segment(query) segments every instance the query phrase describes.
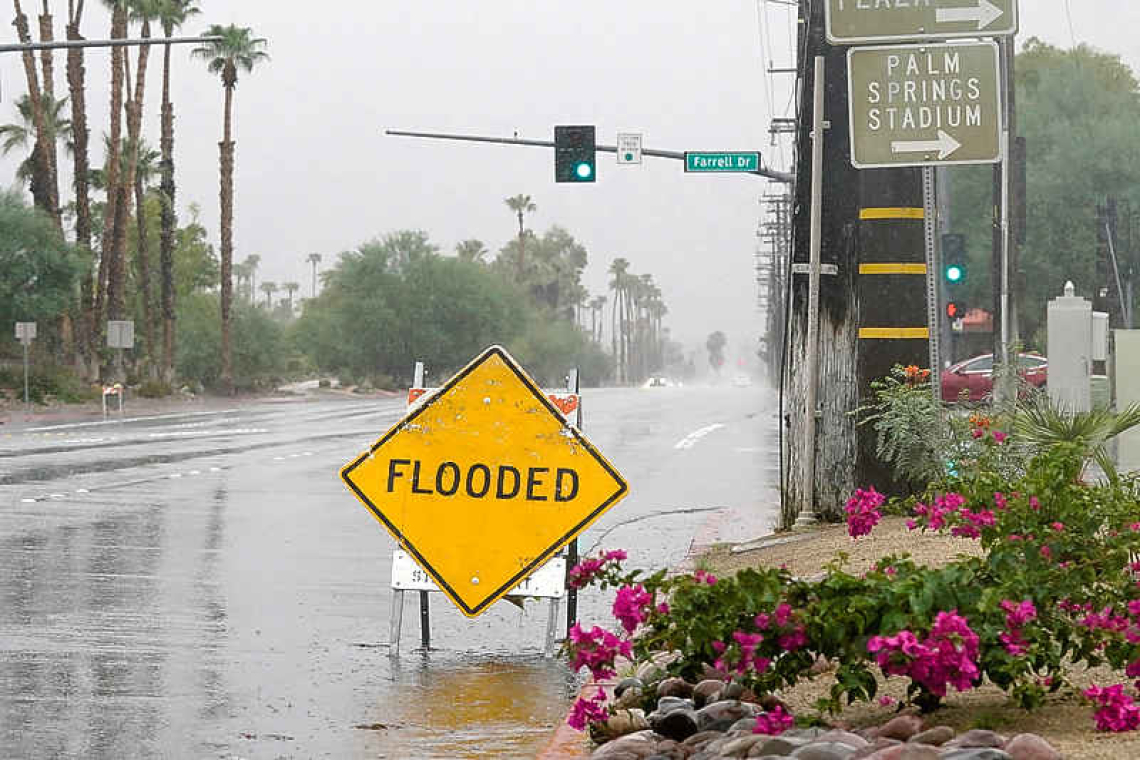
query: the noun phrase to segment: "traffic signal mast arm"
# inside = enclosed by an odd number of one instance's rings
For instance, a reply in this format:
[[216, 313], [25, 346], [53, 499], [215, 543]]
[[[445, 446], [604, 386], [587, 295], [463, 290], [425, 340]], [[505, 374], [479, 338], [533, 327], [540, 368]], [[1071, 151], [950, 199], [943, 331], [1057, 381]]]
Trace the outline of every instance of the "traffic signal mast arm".
[[[533, 140], [518, 138], [500, 138], [469, 135], [445, 134], [395, 130], [386, 130], [385, 135], [448, 140], [538, 147], [555, 148], [555, 141]], [[765, 177], [779, 182], [790, 183], [794, 181], [794, 174], [763, 168], [756, 171], [747, 173]], [[645, 156], [673, 159], [681, 161], [685, 161], [685, 152], [672, 151], [643, 148], [641, 153]], [[617, 145], [595, 144], [595, 150], [599, 152], [617, 153]]]

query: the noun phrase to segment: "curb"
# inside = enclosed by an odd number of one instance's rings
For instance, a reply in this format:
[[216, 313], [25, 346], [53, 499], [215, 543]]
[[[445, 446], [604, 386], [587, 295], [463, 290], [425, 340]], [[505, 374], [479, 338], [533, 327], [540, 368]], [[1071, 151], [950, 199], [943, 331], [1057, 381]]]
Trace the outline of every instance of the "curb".
[[[547, 744], [536, 756], [536, 760], [583, 760], [592, 754], [588, 739], [588, 732], [575, 730], [564, 719], [554, 731], [553, 735]], [[577, 698], [583, 698], [593, 695], [599, 687], [605, 689], [610, 698], [616, 683], [612, 681], [600, 682], [590, 681], [583, 685], [578, 693]]]

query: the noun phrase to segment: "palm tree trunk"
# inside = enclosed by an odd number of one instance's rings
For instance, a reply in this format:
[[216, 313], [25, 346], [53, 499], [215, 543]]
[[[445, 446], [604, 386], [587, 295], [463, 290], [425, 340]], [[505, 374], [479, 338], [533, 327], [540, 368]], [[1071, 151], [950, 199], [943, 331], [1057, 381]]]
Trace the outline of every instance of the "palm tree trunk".
[[232, 394], [234, 390], [231, 345], [231, 335], [232, 265], [233, 245], [232, 241], [234, 146], [232, 139], [232, 112], [233, 86], [225, 86], [224, 135], [220, 145], [221, 265], [220, 302], [221, 306], [222, 384], [225, 391]]
[[[42, 93], [51, 102], [55, 102], [54, 73], [54, 54], [52, 50], [46, 49], [41, 52], [41, 65], [43, 74], [42, 87]], [[54, 42], [54, 20], [48, 5], [48, 0], [43, 0], [43, 8], [38, 20], [41, 42]], [[58, 176], [58, 154], [56, 141], [53, 139], [47, 149], [50, 174], [49, 180], [57, 204], [59, 203]]]
[[[98, 288], [97, 282], [92, 282], [95, 276], [92, 243], [91, 215], [88, 176], [90, 170], [88, 148], [89, 135], [85, 102], [85, 75], [84, 54], [82, 48], [70, 48], [67, 57], [67, 76], [71, 106], [74, 170], [73, 184], [75, 193], [75, 226], [77, 247], [86, 255], [90, 274], [82, 277], [80, 298], [83, 317], [79, 335], [81, 363], [85, 365], [82, 375], [92, 379], [95, 375], [92, 365], [94, 350], [92, 339], [94, 331], [94, 294]], [[67, 39], [72, 40], [82, 40], [79, 28], [83, 6], [81, 0], [70, 19], [67, 29]]]
[[154, 377], [159, 355], [155, 342], [155, 326], [152, 317], [153, 311], [150, 266], [150, 256], [147, 219], [145, 207], [145, 188], [141, 176], [136, 174], [134, 188], [136, 204], [137, 260], [139, 283], [139, 291], [141, 303], [146, 350], [151, 376]]
[[[29, 50], [25, 50], [22, 56], [28, 88], [28, 92], [36, 134], [36, 145], [41, 147], [33, 152], [41, 196], [39, 201], [42, 207], [51, 217], [62, 232], [62, 220], [59, 207], [58, 186], [52, 193], [50, 153], [42, 147], [53, 142], [47, 133], [43, 102], [34, 54]], [[31, 39], [28, 18], [24, 13], [19, 0], [13, 0], [16, 16], [14, 22], [21, 44], [31, 44]]]
[[[141, 45], [138, 51], [134, 93], [130, 95], [129, 53], [124, 59], [128, 97], [126, 103], [126, 114], [128, 141], [127, 167], [123, 183], [126, 195], [133, 191], [136, 197], [137, 223], [139, 233], [138, 250], [138, 263], [147, 355], [153, 361], [155, 355], [153, 325], [151, 321], [148, 253], [146, 239], [146, 219], [143, 187], [138, 178], [138, 163], [141, 140], [142, 113], [150, 45]], [[126, 231], [124, 227], [117, 242], [117, 258], [126, 261]], [[149, 38], [152, 34], [149, 19], [143, 18], [141, 33], [142, 38]]]
[[[93, 343], [97, 349], [102, 337], [104, 312], [117, 317], [121, 312], [121, 303], [111, 303], [112, 275], [117, 265], [115, 261], [115, 223], [119, 198], [121, 137], [122, 132], [124, 48], [114, 47], [111, 54], [112, 60], [110, 127], [109, 141], [110, 145], [105, 167], [107, 200], [104, 210], [103, 231], [101, 239], [101, 253], [98, 277], [99, 281], [95, 296]], [[125, 38], [127, 24], [126, 11], [122, 5], [116, 5], [113, 12], [111, 38]]]
[[[163, 95], [161, 121], [161, 199], [162, 203], [160, 247], [161, 293], [163, 324], [162, 380], [170, 384], [173, 378], [175, 346], [175, 301], [173, 256], [175, 225], [176, 227], [175, 204], [176, 189], [174, 177], [174, 109], [170, 93], [171, 45], [165, 44], [163, 67]], [[163, 30], [168, 39], [173, 35], [173, 27], [168, 25]]]

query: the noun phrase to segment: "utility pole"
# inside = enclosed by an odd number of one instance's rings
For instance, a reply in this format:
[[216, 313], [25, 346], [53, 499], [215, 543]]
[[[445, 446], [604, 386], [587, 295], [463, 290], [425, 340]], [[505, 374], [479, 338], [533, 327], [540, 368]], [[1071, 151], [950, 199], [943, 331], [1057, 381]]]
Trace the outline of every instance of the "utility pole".
[[[993, 174], [992, 288], [993, 296], [993, 354], [995, 364], [1009, 362], [1008, 349], [1011, 343], [1018, 341], [1015, 282], [1019, 264], [1017, 228], [1012, 222], [1014, 211], [1025, 203], [1024, 188], [1015, 195], [1016, 185], [1014, 178], [1023, 174], [1023, 168], [1016, 164], [1020, 153], [1020, 161], [1025, 162], [1024, 150], [1017, 150], [1016, 108], [1014, 80], [1016, 51], [1014, 38], [1010, 36], [998, 39], [1001, 63], [1000, 76], [1001, 104], [1003, 120], [1002, 143], [1002, 161], [994, 165]], [[1000, 388], [994, 388], [999, 398], [1005, 392]]]

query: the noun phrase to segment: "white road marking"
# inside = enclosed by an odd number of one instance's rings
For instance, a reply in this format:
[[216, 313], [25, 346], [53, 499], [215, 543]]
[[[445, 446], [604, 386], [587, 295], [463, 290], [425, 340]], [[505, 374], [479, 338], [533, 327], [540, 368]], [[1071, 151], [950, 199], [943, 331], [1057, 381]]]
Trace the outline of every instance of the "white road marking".
[[713, 432], [726, 426], [721, 423], [715, 423], [691, 433], [680, 441], [675, 444], [674, 448], [678, 450], [685, 450], [693, 448], [701, 439]]
[[141, 417], [77, 423], [73, 423], [29, 428], [23, 431], [33, 433], [69, 429], [146, 421], [226, 414], [233, 414], [242, 411], [236, 408], [227, 410], [184, 413], [176, 413], [146, 417]]

